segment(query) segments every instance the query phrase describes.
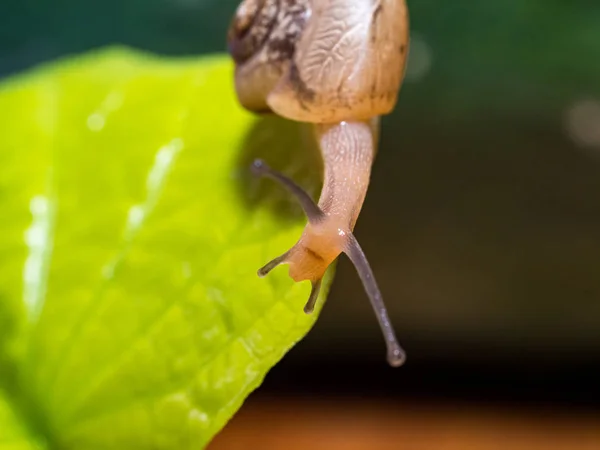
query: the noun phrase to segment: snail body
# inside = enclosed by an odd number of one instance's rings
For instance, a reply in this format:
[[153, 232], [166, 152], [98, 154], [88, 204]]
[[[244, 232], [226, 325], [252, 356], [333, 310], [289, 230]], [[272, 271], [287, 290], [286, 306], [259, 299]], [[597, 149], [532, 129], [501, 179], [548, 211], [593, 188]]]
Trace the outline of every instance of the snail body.
[[256, 161], [253, 168], [256, 173], [278, 180], [300, 200], [309, 222], [298, 242], [288, 251], [258, 271], [262, 277], [279, 264], [289, 264], [291, 277], [296, 281], [310, 280], [313, 287], [305, 311], [312, 312], [319, 293], [321, 281], [328, 267], [342, 252], [347, 254], [357, 269], [382, 327], [388, 348], [388, 361], [394, 366], [401, 365], [406, 357], [397, 341], [372, 272], [362, 250], [352, 233], [365, 198], [376, 151], [380, 116], [390, 113], [395, 106], [404, 74], [408, 45], [408, 14], [404, 0], [244, 0], [238, 8], [228, 34], [229, 50], [236, 64], [235, 77], [236, 92], [243, 107], [256, 113], [273, 113], [290, 120], [312, 124], [324, 161], [324, 184], [318, 204], [291, 180], [271, 169], [262, 161]]

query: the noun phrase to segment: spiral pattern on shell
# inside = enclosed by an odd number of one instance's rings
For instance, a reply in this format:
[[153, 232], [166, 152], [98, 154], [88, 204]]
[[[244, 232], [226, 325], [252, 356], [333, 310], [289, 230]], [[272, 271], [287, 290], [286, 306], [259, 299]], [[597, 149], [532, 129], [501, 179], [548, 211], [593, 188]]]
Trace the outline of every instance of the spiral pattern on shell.
[[228, 43], [229, 51], [235, 62], [239, 64], [243, 63], [252, 57], [258, 49], [262, 47], [268, 38], [275, 23], [279, 9], [279, 0], [246, 0], [241, 3], [238, 8], [229, 29], [228, 38]]
[[260, 53], [264, 62], [274, 63], [292, 59], [295, 47], [310, 13], [309, 0], [244, 0], [239, 6], [228, 31], [228, 48], [236, 64], [242, 64]]

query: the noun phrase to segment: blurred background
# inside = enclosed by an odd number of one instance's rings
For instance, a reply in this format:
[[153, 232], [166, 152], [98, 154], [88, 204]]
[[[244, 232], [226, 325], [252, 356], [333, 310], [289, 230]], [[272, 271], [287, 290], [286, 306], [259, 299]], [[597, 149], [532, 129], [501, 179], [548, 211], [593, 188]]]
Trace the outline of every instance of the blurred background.
[[[384, 119], [382, 139], [370, 189], [356, 233], [374, 269], [399, 336], [409, 355], [407, 366], [395, 370], [386, 366], [383, 340], [359, 280], [349, 262], [342, 258], [329, 300], [314, 330], [283, 359], [211, 448], [274, 448], [291, 447], [288, 433], [299, 433], [296, 447], [337, 448], [600, 448], [600, 3], [595, 0], [519, 0], [475, 1], [411, 0], [412, 41], [408, 71], [396, 111]], [[237, 0], [3, 0], [0, 4], [0, 76], [7, 76], [59, 57], [117, 43], [168, 55], [195, 55], [225, 51], [226, 28], [237, 5]]]

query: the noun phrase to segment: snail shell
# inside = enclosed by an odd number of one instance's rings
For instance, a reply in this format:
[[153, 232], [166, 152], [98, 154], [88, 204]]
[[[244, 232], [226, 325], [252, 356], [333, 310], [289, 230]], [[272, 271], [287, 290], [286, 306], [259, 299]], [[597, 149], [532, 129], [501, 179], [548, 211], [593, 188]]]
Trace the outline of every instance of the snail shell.
[[244, 0], [239, 7], [229, 30], [229, 49], [236, 63], [236, 88], [241, 104], [248, 109], [257, 112], [273, 112], [288, 119], [312, 123], [332, 123], [348, 120], [365, 120], [391, 112], [395, 105], [405, 69], [406, 54], [408, 50], [408, 16], [404, 0]]

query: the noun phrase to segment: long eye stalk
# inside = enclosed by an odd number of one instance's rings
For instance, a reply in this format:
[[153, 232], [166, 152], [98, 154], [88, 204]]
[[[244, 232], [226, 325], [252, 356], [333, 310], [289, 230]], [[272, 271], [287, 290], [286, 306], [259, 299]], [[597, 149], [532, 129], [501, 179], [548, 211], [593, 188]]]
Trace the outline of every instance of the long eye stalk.
[[396, 367], [400, 366], [406, 361], [406, 355], [398, 342], [380, 291], [371, 268], [361, 247], [352, 233], [348, 233], [348, 242], [345, 252], [354, 265], [363, 284], [381, 328], [387, 345], [387, 356], [388, 362], [391, 366]]
[[252, 170], [255, 175], [269, 177], [277, 181], [291, 192], [299, 202], [305, 213], [310, 223], [315, 223], [322, 219], [324, 215], [323, 211], [319, 207], [305, 191], [292, 180], [279, 172], [272, 169], [263, 161], [257, 158], [253, 163]]

